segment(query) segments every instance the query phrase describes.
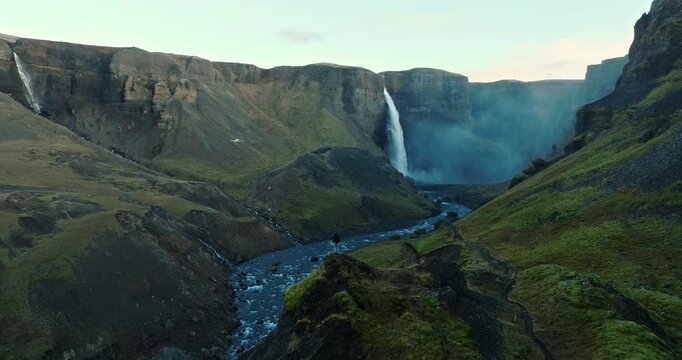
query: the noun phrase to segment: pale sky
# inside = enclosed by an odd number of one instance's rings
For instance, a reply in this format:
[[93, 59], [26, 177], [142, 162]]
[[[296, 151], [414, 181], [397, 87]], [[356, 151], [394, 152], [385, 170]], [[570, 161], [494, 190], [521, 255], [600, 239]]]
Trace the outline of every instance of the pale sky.
[[493, 81], [503, 79], [534, 80], [552, 78], [572, 79], [583, 78], [586, 66], [608, 58], [625, 55], [633, 38], [633, 27], [637, 19], [649, 9], [651, 0], [423, 0], [416, 1], [360, 0], [327, 1], [313, 0], [69, 0], [11, 0], [3, 4], [0, 16], [0, 33], [26, 37], [98, 45], [126, 47], [135, 46], [146, 50], [198, 56], [211, 60], [249, 63], [268, 68], [280, 65], [301, 65], [324, 62], [365, 67], [376, 72], [424, 67], [438, 68], [466, 75], [473, 81]]

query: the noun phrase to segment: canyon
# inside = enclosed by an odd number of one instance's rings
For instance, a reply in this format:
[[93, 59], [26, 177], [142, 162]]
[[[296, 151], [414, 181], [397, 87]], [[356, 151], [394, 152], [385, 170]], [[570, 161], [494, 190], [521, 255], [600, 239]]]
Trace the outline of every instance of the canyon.
[[[674, 358], [680, 354], [680, 192], [681, 6], [678, 0], [657, 0], [635, 26], [635, 39], [628, 56], [588, 66], [584, 80], [470, 82], [465, 75], [425, 68], [377, 73], [363, 68], [324, 63], [263, 69], [253, 65], [210, 61], [198, 57], [21, 38], [0, 36], [0, 358], [222, 358], [241, 325], [234, 273], [238, 265], [262, 255], [304, 244], [315, 246], [339, 233], [345, 238], [412, 226], [418, 220], [441, 216], [430, 233], [410, 232], [348, 253], [315, 256], [321, 267], [285, 291], [281, 316], [275, 331], [253, 349], [240, 349], [240, 358], [407, 358], [419, 355], [443, 358], [611, 358], [635, 353], [644, 358]], [[464, 218], [440, 213], [443, 200], [433, 201], [423, 190], [432, 186], [446, 192], [446, 199], [475, 198], [475, 210]]]
[[[405, 146], [412, 162], [423, 167], [423, 156], [413, 153], [422, 126], [473, 124], [477, 86], [496, 89], [499, 84], [469, 84], [466, 77], [438, 70], [417, 69], [401, 73], [376, 74], [365, 69], [328, 64], [262, 69], [246, 64], [214, 63], [195, 57], [153, 53], [134, 48], [121, 49], [15, 38], [0, 41], [0, 92], [5, 93], [3, 137], [6, 153], [29, 157], [29, 162], [3, 164], [4, 232], [11, 234], [2, 242], [6, 253], [6, 284], [17, 283], [4, 303], [15, 311], [2, 317], [10, 353], [26, 346], [59, 355], [66, 352], [131, 354], [138, 347], [155, 349], [168, 324], [182, 324], [182, 332], [171, 330], [179, 338], [203, 334], [196, 347], [170, 339], [190, 352], [214, 344], [219, 332], [230, 334], [238, 323], [229, 305], [231, 285], [219, 270], [262, 253], [328, 237], [339, 231], [350, 234], [396, 228], [435, 213], [437, 208], [415, 189], [414, 183], [389, 166], [384, 150], [387, 146], [385, 89], [395, 97], [405, 132]], [[127, 312], [133, 298], [145, 297], [145, 317], [133, 312], [124, 328], [142, 319], [146, 324], [138, 335], [127, 333], [103, 314], [95, 338], [83, 329], [90, 326], [78, 307], [53, 308], [57, 304], [104, 300], [111, 289], [120, 290], [119, 301], [109, 307], [111, 313]], [[207, 300], [221, 298], [223, 317], [208, 320], [205, 305], [199, 310], [188, 304], [176, 307], [185, 313], [164, 310], [164, 302], [184, 300], [171, 295], [191, 278], [201, 292], [213, 289]], [[98, 274], [98, 263], [115, 256], [147, 256], [153, 243], [155, 257], [167, 270], [131, 267], [126, 271], [112, 269], [127, 262], [116, 260], [116, 265], [98, 275], [107, 280], [89, 293], [79, 285], [94, 281], [88, 274]], [[83, 220], [45, 210], [57, 197], [76, 196], [75, 205], [92, 202], [98, 211], [83, 214]], [[163, 275], [166, 280], [137, 294], [135, 283], [166, 270], [184, 275]], [[74, 284], [67, 297], [47, 295], [65, 280]], [[78, 243], [57, 252], [49, 246], [61, 246], [65, 235], [80, 239]], [[21, 219], [50, 224], [45, 231], [35, 231]], [[39, 175], [47, 172], [71, 181], [65, 184]], [[63, 269], [41, 280], [44, 266]], [[116, 240], [122, 236], [136, 240], [125, 248]], [[95, 219], [103, 232], [81, 226]], [[566, 86], [578, 92], [581, 81], [568, 81]], [[50, 131], [64, 135], [60, 141], [51, 140]], [[14, 336], [24, 333], [37, 334], [19, 339]], [[571, 123], [570, 117], [551, 120]], [[503, 88], [504, 97], [516, 91]], [[40, 317], [55, 325], [41, 325]], [[526, 108], [527, 102], [509, 106]]]
[[[656, 0], [635, 26], [635, 39], [628, 55], [629, 60], [612, 93], [577, 110], [574, 134], [569, 137], [564, 153], [550, 159], [533, 161], [524, 172], [523, 180], [458, 221], [449, 221], [431, 234], [408, 236], [363, 248], [346, 255], [330, 254], [320, 268], [285, 292], [285, 303], [278, 328], [259, 345], [239, 357], [245, 359], [306, 358], [362, 359], [418, 358], [512, 359], [676, 359], [680, 357], [681, 280], [682, 188], [682, 107], [681, 57], [682, 53], [682, 2], [670, 0]], [[498, 89], [515, 86], [522, 95], [524, 83], [498, 83]], [[612, 73], [592, 67], [589, 74], [610, 77]], [[607, 67], [622, 60], [606, 61]], [[546, 82], [539, 87], [557, 85]]]

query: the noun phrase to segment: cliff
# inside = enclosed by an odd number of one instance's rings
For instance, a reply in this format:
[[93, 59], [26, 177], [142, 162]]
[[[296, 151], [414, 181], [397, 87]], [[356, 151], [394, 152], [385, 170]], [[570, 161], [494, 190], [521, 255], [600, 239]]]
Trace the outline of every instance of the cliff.
[[585, 97], [585, 104], [593, 102], [609, 94], [615, 89], [617, 81], [623, 73], [623, 68], [630, 61], [626, 55], [625, 57], [614, 58], [605, 60], [598, 64], [588, 66], [586, 74], [583, 93]]
[[[305, 153], [324, 145], [352, 145], [377, 151], [371, 140], [371, 134], [382, 120], [383, 108], [381, 79], [362, 69], [312, 65], [301, 68], [284, 67], [268, 70], [237, 64], [214, 64], [201, 58], [148, 52], [135, 48], [117, 49], [33, 40], [19, 39], [11, 46], [30, 74], [44, 115], [105, 147], [115, 149], [129, 157], [154, 167], [221, 183], [227, 188], [239, 188], [280, 164], [288, 162]], [[17, 95], [11, 90], [22, 87], [15, 84], [5, 84], [0, 90]], [[185, 164], [186, 159], [196, 159], [192, 165]], [[240, 144], [227, 141], [239, 138]]]
[[[31, 77], [44, 115], [83, 136], [130, 158], [174, 176], [215, 183], [228, 192], [241, 197], [252, 195], [251, 187], [262, 176], [318, 148], [328, 146], [351, 146], [378, 154], [386, 145], [384, 86], [391, 93], [401, 114], [408, 156], [415, 179], [426, 182], [487, 182], [508, 179], [534, 157], [544, 155], [570, 137], [574, 110], [594, 97], [605, 95], [613, 76], [586, 82], [581, 94], [575, 81], [555, 81], [531, 83], [503, 82], [487, 84], [469, 84], [466, 77], [440, 70], [420, 68], [406, 71], [376, 74], [366, 69], [329, 64], [262, 69], [252, 65], [232, 63], [216, 63], [195, 57], [147, 52], [136, 48], [109, 48], [15, 38], [12, 42], [1, 41], [4, 71], [0, 72], [0, 91], [11, 94], [19, 101], [25, 101], [24, 90], [18, 77], [11, 52], [18, 54]], [[472, 155], [484, 159], [485, 165], [474, 169], [466, 164]], [[508, 135], [510, 128], [517, 142], [508, 144], [500, 140], [500, 134]], [[453, 161], [443, 162], [442, 153], [464, 154]], [[516, 159], [504, 158], [511, 150], [521, 148]], [[453, 136], [461, 146], [452, 149]]]
[[[381, 156], [380, 145], [385, 141], [383, 78], [365, 69], [327, 64], [261, 69], [251, 65], [228, 63], [214, 63], [196, 57], [146, 52], [136, 48], [110, 48], [25, 39], [18, 39], [11, 43], [2, 41], [0, 90], [27, 104], [24, 87], [19, 78], [12, 52], [16, 53], [30, 77], [43, 116], [67, 127], [83, 137], [145, 166], [181, 179], [210, 182], [233, 196], [247, 199], [264, 208], [264, 194], [254, 193], [254, 185], [265, 175], [319, 148], [333, 146], [353, 147], [364, 150], [372, 156]], [[340, 219], [329, 219], [344, 228], [357, 225]], [[428, 215], [425, 211], [407, 214], [411, 218]], [[319, 203], [325, 200], [324, 193], [334, 189], [321, 189]], [[302, 228], [296, 223], [286, 223], [287, 227]], [[296, 234], [308, 238], [314, 234]]]
[[576, 132], [588, 141], [603, 131], [613, 127], [615, 123], [613, 119], [617, 117], [616, 113], [636, 104], [644, 117], [670, 115], [678, 109], [680, 75], [679, 70], [679, 59], [682, 54], [682, 46], [679, 42], [680, 28], [676, 15], [682, 5], [676, 1], [653, 1], [651, 11], [640, 18], [635, 27], [635, 38], [628, 56], [630, 60], [626, 66], [616, 88], [612, 94], [584, 108], [579, 111]]
[[391, 95], [401, 115], [401, 120], [408, 129], [420, 122], [428, 122], [465, 123], [470, 121], [470, 108], [468, 92], [468, 77], [440, 70], [423, 68], [417, 68], [412, 70], [397, 72], [387, 72], [381, 73], [385, 80], [385, 87]]
[[471, 110], [468, 89], [468, 79], [464, 76], [440, 70], [418, 68], [401, 72], [388, 72], [382, 73], [385, 80], [387, 90], [393, 99], [400, 114], [400, 121], [404, 130], [405, 148], [407, 153], [409, 169], [412, 176], [419, 181], [424, 181], [419, 174], [429, 169], [437, 172], [444, 167], [443, 158], [437, 155], [439, 149], [444, 150], [446, 145], [438, 140], [454, 126], [465, 126], [471, 123]]

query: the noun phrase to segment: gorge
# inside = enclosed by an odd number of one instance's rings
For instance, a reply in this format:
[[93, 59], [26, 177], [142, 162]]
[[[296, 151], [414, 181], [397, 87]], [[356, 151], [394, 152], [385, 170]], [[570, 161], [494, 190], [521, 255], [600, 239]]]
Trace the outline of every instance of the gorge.
[[[381, 72], [329, 63], [266, 68], [138, 49], [84, 45], [0, 35], [0, 359], [400, 359], [404, 358], [525, 359], [676, 359], [682, 352], [682, 267], [682, 162], [682, 3], [677, 0], [656, 0], [635, 26], [635, 38], [628, 55], [587, 67], [584, 80], [470, 82], [467, 76], [431, 68]], [[340, 238], [339, 254], [332, 253], [331, 238]]]

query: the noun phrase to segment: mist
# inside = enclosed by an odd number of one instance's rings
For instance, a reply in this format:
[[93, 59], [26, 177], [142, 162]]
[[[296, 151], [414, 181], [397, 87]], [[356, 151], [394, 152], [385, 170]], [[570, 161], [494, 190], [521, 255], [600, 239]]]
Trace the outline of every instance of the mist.
[[[471, 121], [420, 119], [405, 125], [406, 149], [410, 165], [409, 174], [416, 182], [434, 184], [479, 184], [506, 181], [522, 171], [533, 158], [547, 156], [561, 149], [573, 135], [577, 109], [583, 105], [606, 94], [586, 95], [583, 81], [546, 81], [526, 83], [515, 81], [502, 81], [494, 83], [471, 83], [468, 88], [471, 107]], [[601, 92], [610, 92], [611, 87]]]

